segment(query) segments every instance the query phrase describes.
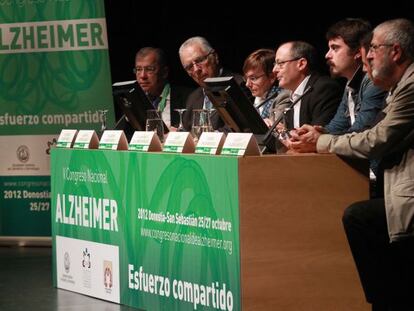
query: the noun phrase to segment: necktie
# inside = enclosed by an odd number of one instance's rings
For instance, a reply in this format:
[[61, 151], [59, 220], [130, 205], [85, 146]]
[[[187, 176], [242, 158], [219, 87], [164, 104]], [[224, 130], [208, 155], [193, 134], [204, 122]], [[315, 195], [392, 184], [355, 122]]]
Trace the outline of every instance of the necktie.
[[159, 104], [161, 99], [160, 97], [156, 97], [156, 98], [152, 100], [152, 103], [155, 109], [158, 109]]

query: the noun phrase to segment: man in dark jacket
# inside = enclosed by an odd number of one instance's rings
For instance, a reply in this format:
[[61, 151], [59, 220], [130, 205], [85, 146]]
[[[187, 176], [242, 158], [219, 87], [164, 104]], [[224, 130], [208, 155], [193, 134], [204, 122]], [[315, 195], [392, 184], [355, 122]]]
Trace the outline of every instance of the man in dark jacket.
[[[193, 110], [198, 109], [212, 109], [212, 104], [205, 92], [205, 85], [204, 80], [208, 78], [224, 76], [233, 76], [240, 85], [244, 82], [242, 76], [225, 69], [221, 66], [217, 52], [212, 47], [208, 41], [202, 37], [193, 37], [186, 40], [181, 46], [179, 50], [179, 54], [182, 65], [188, 74], [199, 86], [198, 88], [191, 93], [187, 100], [186, 107], [187, 110], [184, 114], [184, 127], [189, 130], [191, 130], [193, 118]], [[224, 127], [224, 123], [218, 114], [214, 111], [211, 115], [211, 122], [214, 130], [220, 129]]]
[[287, 114], [286, 126], [289, 128], [295, 128], [305, 124], [319, 125], [323, 126], [327, 124], [333, 117], [341, 100], [342, 92], [341, 86], [334, 80], [329, 77], [320, 75], [315, 69], [316, 65], [316, 51], [314, 47], [307, 42], [299, 41], [292, 41], [280, 45], [276, 52], [275, 63], [273, 70], [277, 77], [280, 87], [291, 91], [291, 100], [294, 101], [303, 96]]

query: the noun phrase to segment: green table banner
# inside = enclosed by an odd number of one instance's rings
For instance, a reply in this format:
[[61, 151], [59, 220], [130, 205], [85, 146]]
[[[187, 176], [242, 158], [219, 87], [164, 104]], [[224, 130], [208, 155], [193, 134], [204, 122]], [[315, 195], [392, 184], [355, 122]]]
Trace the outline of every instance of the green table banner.
[[151, 310], [241, 310], [238, 190], [238, 159], [234, 157], [214, 157], [206, 155], [193, 155], [150, 153], [140, 153], [128, 151], [54, 149], [52, 153], [52, 227], [54, 251], [54, 284], [58, 287], [131, 306]]

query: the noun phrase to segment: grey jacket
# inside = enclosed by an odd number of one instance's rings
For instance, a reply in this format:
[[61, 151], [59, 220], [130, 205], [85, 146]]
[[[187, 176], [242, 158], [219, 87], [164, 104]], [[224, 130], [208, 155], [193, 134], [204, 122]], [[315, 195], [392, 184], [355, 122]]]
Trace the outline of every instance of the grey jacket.
[[360, 133], [353, 133], [337, 136], [326, 134], [319, 137], [317, 144], [317, 152], [330, 152], [340, 155], [374, 159], [385, 158], [398, 151], [402, 152], [401, 160], [393, 166], [384, 170], [384, 192], [388, 229], [391, 242], [410, 236], [414, 236], [414, 150], [409, 147], [414, 146], [413, 136], [414, 130], [414, 62], [407, 69], [398, 83], [390, 92], [386, 100], [386, 106], [383, 111], [385, 115], [383, 119], [372, 128]]

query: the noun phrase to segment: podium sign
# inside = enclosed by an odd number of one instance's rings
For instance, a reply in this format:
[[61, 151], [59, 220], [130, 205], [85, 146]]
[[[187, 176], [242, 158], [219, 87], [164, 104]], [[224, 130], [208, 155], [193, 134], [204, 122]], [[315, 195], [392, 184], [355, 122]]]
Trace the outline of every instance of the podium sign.
[[163, 147], [163, 152], [180, 153], [194, 153], [195, 147], [193, 138], [189, 132], [169, 132]]
[[128, 143], [125, 135], [123, 131], [121, 130], [105, 130], [100, 140], [98, 149], [117, 150], [127, 150], [128, 148]]
[[61, 148], [71, 148], [78, 131], [77, 130], [69, 129], [63, 129], [60, 134], [57, 141], [56, 147]]
[[158, 152], [162, 151], [162, 145], [157, 134], [155, 132], [151, 131], [148, 132], [144, 131], [135, 131], [132, 137], [128, 148], [129, 148], [130, 151], [154, 152]]
[[209, 154], [213, 155], [220, 154], [223, 144], [225, 140], [225, 135], [224, 133], [214, 132], [203, 132], [200, 137], [195, 150], [195, 153], [202, 154]]
[[260, 151], [256, 140], [252, 133], [229, 133], [226, 138], [221, 153], [223, 155], [239, 156], [248, 155], [260, 155]]

